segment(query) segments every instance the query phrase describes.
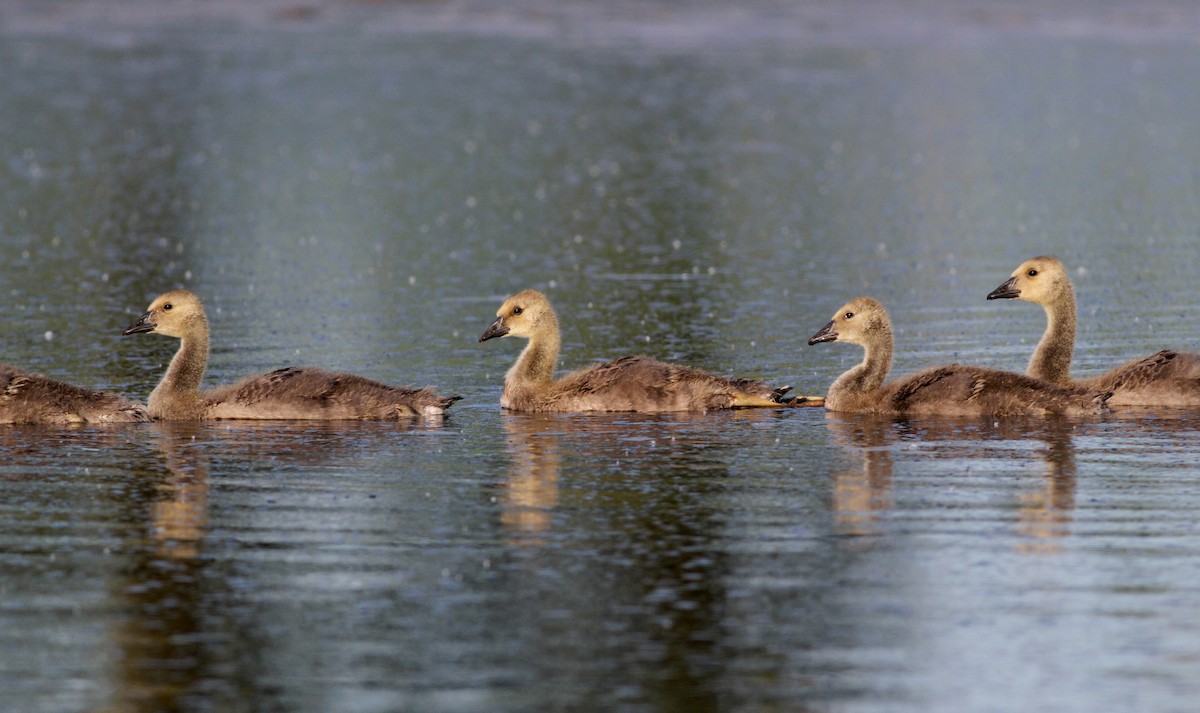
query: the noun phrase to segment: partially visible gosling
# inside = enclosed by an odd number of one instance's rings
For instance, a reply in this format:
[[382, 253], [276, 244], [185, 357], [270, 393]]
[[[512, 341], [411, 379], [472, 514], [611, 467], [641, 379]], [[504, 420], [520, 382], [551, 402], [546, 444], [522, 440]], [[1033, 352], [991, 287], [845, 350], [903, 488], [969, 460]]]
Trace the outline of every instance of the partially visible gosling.
[[118, 394], [106, 391], [96, 391], [25, 372], [8, 365], [0, 365], [0, 424], [60, 424], [141, 422], [150, 420], [146, 407]]
[[1010, 416], [1089, 415], [1102, 412], [1109, 394], [1082, 388], [1062, 387], [1014, 373], [956, 364], [934, 367], [905, 378], [885, 383], [892, 364], [894, 339], [889, 317], [881, 303], [869, 297], [860, 297], [844, 305], [825, 326], [809, 340], [809, 344], [838, 341], [861, 345], [864, 349], [864, 361], [840, 376], [829, 389], [826, 398], [826, 408], [835, 411], [899, 415], [977, 416], [1000, 417]]
[[1047, 315], [1047, 327], [1029, 363], [1026, 374], [1061, 385], [1075, 385], [1113, 392], [1110, 405], [1200, 407], [1200, 354], [1166, 350], [1127, 363], [1097, 376], [1079, 380], [1071, 380], [1070, 369], [1077, 327], [1076, 302], [1073, 286], [1064, 264], [1054, 257], [1043, 256], [1027, 260], [1012, 273], [1010, 279], [988, 294], [987, 300], [1015, 298], [1042, 305]]
[[200, 385], [205, 371], [209, 347], [209, 327], [202, 301], [189, 290], [176, 290], [157, 297], [142, 316], [124, 331], [124, 335], [151, 332], [179, 338], [181, 345], [160, 382], [148, 398], [148, 411], [153, 418], [163, 420], [276, 419], [334, 420], [347, 419], [374, 420], [439, 415], [460, 397], [442, 397], [433, 388], [417, 389], [392, 387], [351, 374], [333, 373], [313, 368], [286, 367], [266, 374], [249, 377], [230, 385], [202, 391]]
[[480, 342], [499, 337], [521, 337], [530, 340], [513, 366], [506, 374], [500, 404], [505, 409], [530, 412], [642, 412], [703, 411], [737, 408], [779, 408], [785, 406], [820, 406], [821, 397], [800, 397], [788, 400], [783, 396], [791, 387], [775, 389], [758, 381], [721, 377], [695, 368], [664, 363], [645, 356], [631, 356], [572, 372], [556, 380], [553, 374], [561, 346], [560, 330], [556, 314], [545, 295], [534, 290], [524, 290], [504, 301], [492, 323], [479, 338]]

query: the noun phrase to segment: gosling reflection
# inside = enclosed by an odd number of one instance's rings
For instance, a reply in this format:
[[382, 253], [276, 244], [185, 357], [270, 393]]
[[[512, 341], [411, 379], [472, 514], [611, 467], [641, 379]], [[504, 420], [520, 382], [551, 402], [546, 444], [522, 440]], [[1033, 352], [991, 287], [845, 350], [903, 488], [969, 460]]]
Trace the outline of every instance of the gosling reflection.
[[511, 535], [510, 542], [524, 546], [543, 544], [553, 524], [556, 509], [560, 503], [559, 477], [564, 439], [568, 444], [568, 457], [593, 457], [588, 462], [619, 462], [629, 451], [634, 440], [650, 443], [675, 443], [677, 447], [664, 465], [676, 465], [694, 460], [708, 468], [708, 461], [726, 448], [710, 442], [699, 445], [675, 441], [675, 436], [694, 424], [702, 435], [708, 429], [730, 426], [730, 422], [745, 424], [764, 423], [782, 418], [782, 412], [745, 410], [712, 414], [699, 414], [684, 412], [660, 414], [600, 414], [580, 415], [507, 413], [502, 415], [510, 464], [498, 496], [501, 524]]
[[1015, 531], [1025, 539], [1017, 540], [1017, 551], [1033, 553], [1050, 553], [1059, 551], [1062, 546], [1061, 540], [1070, 533], [1075, 503], [1076, 483], [1075, 449], [1071, 434], [1082, 424], [1069, 418], [1052, 418], [1032, 420], [986, 422], [965, 427], [961, 424], [924, 422], [907, 424], [903, 433], [944, 444], [965, 440], [976, 442], [965, 454], [962, 448], [936, 445], [925, 452], [948, 457], [1001, 461], [1027, 459], [1032, 451], [1042, 463], [1040, 477], [1023, 478], [1019, 481], [1021, 489], [1016, 493], [1016, 514]]
[[151, 526], [157, 554], [174, 560], [191, 559], [197, 557], [208, 523], [208, 511], [209, 471], [207, 458], [197, 452], [196, 442], [198, 429], [192, 424], [161, 422], [154, 425], [159, 433], [159, 444], [165, 456], [169, 477], [157, 486], [160, 499], [154, 501], [151, 510]]
[[[1061, 539], [1070, 534], [1076, 495], [1076, 468], [1073, 432], [1082, 425], [1070, 419], [983, 421], [961, 421], [930, 419], [892, 419], [828, 413], [827, 425], [835, 440], [859, 459], [856, 466], [835, 474], [832, 499], [835, 519], [842, 532], [851, 535], [879, 534], [885, 514], [893, 508], [896, 459], [901, 459], [900, 471], [920, 475], [921, 466], [942, 463], [969, 462], [987, 472], [988, 465], [1027, 460], [1033, 453], [1042, 463], [1040, 476], [1033, 480], [1021, 478], [1016, 495], [1016, 533], [1021, 536], [1016, 549], [1025, 552], [1055, 552], [1061, 548]], [[968, 475], [956, 472], [950, 477]]]
[[145, 486], [138, 499], [147, 506], [144, 517], [131, 522], [129, 572], [119, 583], [119, 598], [125, 613], [115, 637], [119, 655], [118, 678], [113, 699], [101, 710], [107, 712], [173, 711], [185, 708], [183, 697], [200, 683], [203, 673], [203, 649], [200, 611], [205, 567], [201, 555], [208, 524], [209, 463], [202, 448], [202, 423], [154, 423], [155, 441], [164, 456], [165, 471], [151, 467], [147, 473], [137, 474]]
[[854, 454], [861, 462], [861, 466], [840, 471], [834, 475], [833, 490], [833, 506], [836, 524], [844, 534], [859, 536], [877, 534], [882, 514], [892, 509], [892, 496], [894, 463], [892, 451], [896, 442], [896, 422], [891, 418], [856, 414], [839, 414], [831, 412], [827, 414], [828, 427], [837, 443]]
[[[256, 421], [252, 422], [159, 422], [148, 424], [159, 457], [129, 465], [132, 489], [119, 492], [119, 506], [125, 510], [120, 556], [126, 564], [113, 589], [114, 606], [119, 613], [112, 636], [117, 654], [113, 669], [112, 696], [100, 712], [129, 713], [193, 710], [215, 696], [211, 682], [230, 680], [229, 661], [261, 661], [269, 652], [251, 650], [261, 645], [249, 631], [230, 632], [227, 627], [240, 614], [229, 609], [231, 598], [228, 558], [213, 556], [210, 533], [210, 455], [227, 473], [268, 461], [274, 469], [286, 466], [312, 467], [332, 462], [343, 463], [382, 442], [393, 442], [399, 429], [394, 422], [330, 422], [304, 423]], [[261, 708], [245, 691], [234, 691], [232, 708], [224, 699], [207, 707], [219, 710]], [[401, 430], [434, 430], [443, 427], [436, 421], [411, 424]]]
[[1048, 553], [1061, 551], [1063, 537], [1070, 534], [1076, 498], [1076, 471], [1075, 448], [1072, 438], [1070, 424], [1049, 422], [1045, 431], [1037, 436], [1046, 443], [1041, 453], [1044, 464], [1044, 473], [1040, 488], [1027, 490], [1019, 495], [1019, 518], [1017, 532], [1030, 538], [1017, 546], [1020, 551]]
[[511, 544], [527, 546], [542, 544], [545, 539], [543, 535], [550, 529], [559, 497], [558, 485], [560, 458], [557, 429], [559, 417], [545, 414], [520, 415], [506, 413], [503, 423], [507, 439], [507, 448], [510, 458], [509, 473], [499, 497], [501, 508], [500, 518], [502, 526], [511, 534], [509, 540]]
[[[724, 615], [730, 608], [728, 585], [732, 578], [725, 532], [738, 488], [729, 467], [755, 428], [787, 417], [769, 411], [702, 414], [504, 414], [502, 423], [507, 435], [508, 473], [496, 492], [500, 526], [518, 572], [511, 584], [522, 592], [515, 601], [537, 601], [539, 610], [556, 614], [535, 617], [536, 636], [552, 642], [562, 637], [564, 620], [584, 632], [597, 614], [619, 608], [629, 630], [617, 634], [631, 651], [653, 652], [653, 663], [631, 684], [653, 700], [676, 701], [678, 710], [718, 710], [722, 693], [712, 662], [723, 660]], [[596, 635], [583, 643], [599, 656], [611, 655], [612, 647]], [[546, 572], [571, 572], [547, 585]]]

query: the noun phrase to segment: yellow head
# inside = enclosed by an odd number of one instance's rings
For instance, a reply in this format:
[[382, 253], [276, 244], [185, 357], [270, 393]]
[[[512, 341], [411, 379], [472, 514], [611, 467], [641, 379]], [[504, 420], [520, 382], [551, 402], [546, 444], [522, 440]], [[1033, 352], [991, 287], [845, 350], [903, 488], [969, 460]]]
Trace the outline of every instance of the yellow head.
[[123, 335], [152, 332], [174, 337], [181, 338], [189, 335], [199, 326], [206, 326], [206, 318], [203, 305], [199, 298], [189, 290], [175, 290], [157, 297], [149, 306], [144, 314], [124, 331]]
[[881, 303], [871, 297], [859, 297], [846, 304], [838, 310], [830, 321], [808, 341], [809, 345], [825, 342], [838, 341], [863, 345], [873, 342], [877, 335], [890, 333], [890, 321], [886, 311]]
[[480, 337], [480, 342], [494, 338], [511, 336], [529, 338], [540, 332], [557, 328], [557, 318], [547, 298], [542, 293], [528, 288], [506, 299], [496, 313], [496, 318]]
[[1025, 261], [1012, 273], [1010, 279], [988, 294], [987, 299], [1018, 299], [1044, 305], [1054, 301], [1066, 290], [1071, 290], [1069, 277], [1063, 264], [1056, 257], [1042, 256]]

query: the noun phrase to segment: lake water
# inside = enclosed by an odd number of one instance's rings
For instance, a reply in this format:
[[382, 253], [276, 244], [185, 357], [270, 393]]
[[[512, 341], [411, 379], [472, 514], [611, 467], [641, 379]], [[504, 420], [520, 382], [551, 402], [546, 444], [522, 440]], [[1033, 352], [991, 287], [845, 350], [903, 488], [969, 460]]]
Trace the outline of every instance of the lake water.
[[152, 13], [135, 2], [17, 5], [0, 31], [0, 336], [3, 362], [145, 399], [177, 344], [168, 338], [118, 335], [157, 293], [184, 285], [206, 298], [213, 330], [209, 384], [290, 364], [314, 364], [396, 383], [431, 384], [464, 398], [442, 422], [146, 424], [107, 428], [0, 427], [0, 708], [16, 711], [1004, 711], [1195, 710], [1200, 682], [1200, 412], [1133, 410], [1090, 420], [890, 421], [803, 410], [655, 416], [502, 414], [500, 384], [520, 345], [510, 340], [476, 343], [504, 296], [529, 286], [549, 293], [564, 325], [564, 369], [635, 352], [820, 393], [861, 355], [854, 346], [804, 344], [847, 299], [869, 293], [888, 304], [897, 328], [897, 374], [947, 360], [1022, 370], [1045, 322], [1036, 306], [983, 299], [1026, 257], [1055, 253], [1073, 270], [1080, 303], [1077, 374], [1168, 347], [1198, 350], [1195, 285], [1200, 215], [1196, 19], [1186, 4], [1038, 8], [1014, 1], [983, 8], [890, 2], [806, 7], [647, 2], [613, 6], [463, 3], [172, 4]]

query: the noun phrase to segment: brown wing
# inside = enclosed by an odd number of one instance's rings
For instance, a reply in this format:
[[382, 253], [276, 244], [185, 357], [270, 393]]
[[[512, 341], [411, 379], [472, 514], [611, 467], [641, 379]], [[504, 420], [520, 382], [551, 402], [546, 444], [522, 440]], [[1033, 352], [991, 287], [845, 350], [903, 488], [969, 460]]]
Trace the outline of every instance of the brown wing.
[[759, 381], [727, 378], [694, 368], [661, 362], [645, 356], [630, 356], [574, 372], [555, 382], [553, 390], [540, 399], [545, 410], [578, 411], [632, 411], [641, 412], [696, 411], [731, 408], [747, 395], [777, 402], [786, 389], [776, 390]]
[[244, 379], [232, 385], [204, 393], [203, 397], [210, 405], [208, 409], [210, 416], [216, 418], [295, 419], [386, 419], [424, 414], [429, 415], [440, 413], [460, 397], [441, 397], [433, 388], [418, 389], [390, 386], [355, 375], [329, 372], [314, 368], [287, 367], [265, 374]]
[[1115, 405], [1176, 406], [1200, 406], [1200, 354], [1164, 350], [1144, 358], [1132, 361], [1092, 379], [1081, 382], [1091, 387], [1114, 392], [1111, 403]]
[[894, 392], [891, 398], [892, 408], [903, 413], [922, 401], [932, 398], [945, 398], [953, 395], [945, 389], [939, 389], [935, 391], [933, 387], [939, 382], [954, 375], [954, 370], [950, 367], [936, 367], [898, 381], [893, 384]]
[[948, 365], [930, 369], [889, 385], [892, 392], [891, 402], [896, 412], [967, 416], [1003, 416], [1060, 414], [1083, 415], [1100, 413], [1109, 394], [1081, 387], [1060, 387], [1016, 373], [958, 365]]
[[150, 420], [144, 406], [112, 392], [92, 390], [22, 371], [5, 365], [0, 367], [0, 422], [16, 423], [138, 422]]

